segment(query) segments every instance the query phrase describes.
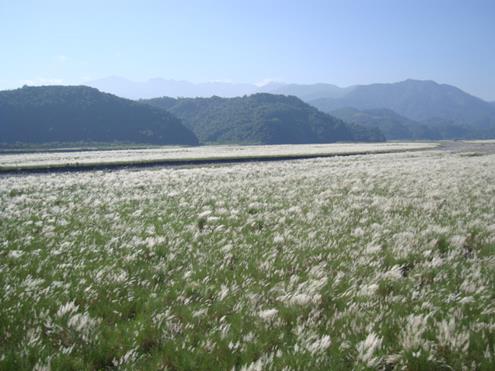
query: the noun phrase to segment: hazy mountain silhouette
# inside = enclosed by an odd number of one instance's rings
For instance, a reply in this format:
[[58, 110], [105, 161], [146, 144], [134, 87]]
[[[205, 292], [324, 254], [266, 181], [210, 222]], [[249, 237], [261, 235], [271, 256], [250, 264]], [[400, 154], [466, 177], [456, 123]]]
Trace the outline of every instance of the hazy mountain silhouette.
[[165, 109], [182, 119], [185, 125], [192, 129], [202, 143], [231, 143], [264, 144], [315, 143], [329, 143], [339, 141], [384, 141], [383, 135], [377, 128], [367, 129], [359, 126], [346, 124], [341, 120], [319, 111], [296, 97], [259, 93], [253, 95], [234, 98], [213, 97], [209, 98], [183, 98], [175, 99], [167, 97], [141, 101], [148, 104]]
[[351, 91], [339, 98], [320, 98], [309, 102], [324, 112], [330, 112], [338, 108], [351, 107], [363, 110], [379, 108], [386, 108], [412, 120], [420, 121], [435, 118], [447, 119], [459, 124], [478, 126], [489, 125], [495, 117], [495, 110], [492, 105], [485, 101], [464, 92], [456, 87], [431, 81], [408, 80], [390, 84], [376, 84], [355, 86]]
[[290, 84], [279, 82], [270, 82], [260, 86], [253, 84], [248, 84], [228, 82], [220, 82], [193, 83], [188, 81], [158, 78], [154, 78], [141, 82], [132, 81], [118, 76], [114, 76], [86, 82], [86, 85], [96, 88], [101, 91], [106, 92], [130, 99], [148, 99], [158, 97], [166, 96], [175, 98], [180, 97], [209, 97], [213, 96], [226, 97], [233, 97], [246, 95], [250, 95], [256, 93], [266, 93], [288, 95], [294, 95], [306, 101], [321, 98], [335, 98], [342, 97], [353, 89], [353, 87], [341, 88], [331, 84], [322, 83], [312, 84]]
[[118, 77], [113, 77], [90, 82], [89, 84], [102, 90], [121, 96], [131, 98], [150, 98], [159, 96], [182, 97], [207, 97], [214, 96], [230, 97], [247, 95], [257, 92], [262, 92], [274, 94], [293, 95], [325, 112], [330, 112], [337, 109], [351, 107], [359, 110], [380, 109], [385, 108], [393, 111], [406, 118], [419, 122], [429, 120], [429, 125], [434, 125], [433, 118], [445, 125], [445, 120], [450, 121], [452, 125], [470, 128], [482, 132], [491, 132], [495, 124], [495, 103], [485, 101], [469, 94], [451, 85], [439, 84], [433, 81], [407, 80], [401, 82], [351, 86], [342, 88], [331, 84], [291, 84], [272, 82], [259, 87], [253, 84], [240, 84], [225, 82], [216, 82], [196, 84], [190, 82], [160, 79], [152, 79], [145, 82], [134, 82]]
[[228, 97], [232, 97], [255, 93], [259, 87], [253, 84], [249, 84], [222, 82], [193, 83], [188, 81], [170, 80], [159, 78], [150, 79], [144, 82], [136, 82], [120, 77], [110, 77], [87, 82], [86, 85], [99, 89], [101, 91], [111, 93], [121, 97], [132, 99], [146, 99], [164, 96], [177, 97], [210, 97], [214, 95]]
[[292, 95], [296, 96], [305, 101], [310, 101], [322, 98], [341, 98], [353, 90], [354, 86], [342, 88], [335, 85], [323, 83], [319, 83], [315, 84], [277, 84], [279, 85], [269, 84], [260, 88], [258, 90], [274, 94]]
[[198, 141], [194, 134], [182, 124], [180, 120], [168, 112], [109, 94], [102, 93], [93, 88], [82, 86], [44, 86], [40, 87], [28, 87], [0, 92], [0, 143], [12, 143], [16, 142], [33, 143], [60, 142], [130, 142], [135, 143], [196, 145]]

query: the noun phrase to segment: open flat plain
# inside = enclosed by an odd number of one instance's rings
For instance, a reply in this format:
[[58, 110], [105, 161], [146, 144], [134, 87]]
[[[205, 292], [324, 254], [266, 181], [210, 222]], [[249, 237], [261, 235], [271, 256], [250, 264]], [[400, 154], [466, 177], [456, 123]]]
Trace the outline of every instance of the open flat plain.
[[418, 151], [209, 166], [9, 175], [0, 178], [0, 369], [213, 369], [283, 369], [492, 370], [495, 363], [495, 158], [492, 144], [464, 143], [466, 150], [446, 145]]

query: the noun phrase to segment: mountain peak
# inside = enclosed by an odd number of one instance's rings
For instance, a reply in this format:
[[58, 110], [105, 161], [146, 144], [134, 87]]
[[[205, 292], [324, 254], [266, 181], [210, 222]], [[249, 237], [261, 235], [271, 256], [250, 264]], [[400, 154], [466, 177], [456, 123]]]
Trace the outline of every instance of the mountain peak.
[[438, 86], [439, 85], [436, 81], [432, 80], [428, 80], [414, 79], [408, 78], [410, 79], [407, 79], [397, 83], [398, 84], [404, 83], [409, 84], [417, 84], [430, 85], [434, 85]]
[[364, 109], [388, 108], [407, 118], [418, 121], [422, 121], [435, 117], [445, 119], [462, 124], [475, 124], [495, 120], [495, 111], [490, 104], [451, 85], [441, 84], [431, 80], [417, 80], [410, 79], [395, 83], [384, 83], [358, 86], [347, 94], [337, 98], [325, 98], [309, 101], [318, 108], [326, 112], [330, 112], [338, 108], [349, 107]]

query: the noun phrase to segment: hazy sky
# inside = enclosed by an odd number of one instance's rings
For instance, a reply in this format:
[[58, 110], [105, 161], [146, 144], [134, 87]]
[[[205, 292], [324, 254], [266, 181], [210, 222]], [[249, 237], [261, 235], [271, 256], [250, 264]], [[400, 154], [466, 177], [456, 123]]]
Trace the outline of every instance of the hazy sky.
[[495, 0], [366, 0], [316, 1], [276, 0], [131, 1], [119, 0], [49, 1], [0, 0], [1, 69], [0, 89], [11, 88], [25, 84], [45, 84], [52, 83], [75, 84], [94, 79], [115, 75], [137, 80], [159, 77], [200, 82], [219, 80], [254, 83], [269, 80], [303, 83], [326, 82], [342, 86], [378, 82], [393, 82], [408, 78], [429, 79], [458, 86], [468, 92], [486, 99], [495, 100]]

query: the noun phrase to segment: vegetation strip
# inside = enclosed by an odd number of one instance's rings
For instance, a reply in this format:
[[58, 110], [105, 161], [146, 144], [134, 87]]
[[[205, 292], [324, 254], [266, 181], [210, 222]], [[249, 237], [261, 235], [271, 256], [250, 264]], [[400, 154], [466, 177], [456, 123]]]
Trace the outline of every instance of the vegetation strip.
[[143, 161], [136, 161], [105, 163], [58, 164], [26, 166], [15, 167], [5, 166], [0, 167], [0, 174], [40, 173], [61, 172], [74, 172], [104, 170], [113, 170], [139, 168], [160, 167], [195, 165], [207, 165], [237, 163], [299, 160], [316, 158], [341, 157], [376, 154], [385, 154], [431, 150], [432, 146], [423, 148], [418, 148], [387, 150], [380, 150], [356, 152], [327, 153], [313, 154], [305, 154], [283, 155], [232, 157], [212, 158], [198, 158], [170, 159]]

